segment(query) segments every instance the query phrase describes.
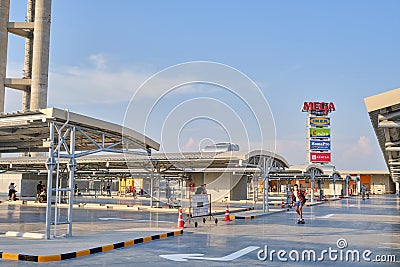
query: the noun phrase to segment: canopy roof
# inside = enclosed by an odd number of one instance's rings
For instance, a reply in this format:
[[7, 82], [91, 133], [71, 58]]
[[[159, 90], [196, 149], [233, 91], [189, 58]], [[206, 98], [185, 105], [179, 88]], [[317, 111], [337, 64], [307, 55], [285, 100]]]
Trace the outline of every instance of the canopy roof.
[[393, 181], [400, 181], [400, 88], [392, 90], [376, 95], [368, 97], [364, 99], [367, 110], [381, 149], [388, 167]]
[[[113, 144], [122, 140], [121, 144], [114, 146], [114, 149], [122, 149], [124, 144], [129, 143], [129, 149], [152, 149], [159, 150], [160, 144], [138, 132], [120, 125], [79, 114], [55, 108], [49, 108], [36, 111], [20, 112], [9, 114], [0, 114], [0, 153], [42, 152], [48, 151], [47, 147], [43, 145], [43, 141], [48, 140], [50, 133], [49, 122], [54, 122], [60, 125], [66, 123], [73, 126], [84, 128], [88, 136], [98, 143]], [[89, 139], [77, 133], [76, 150], [81, 151], [93, 149], [93, 142]], [[103, 133], [104, 140], [100, 139]]]

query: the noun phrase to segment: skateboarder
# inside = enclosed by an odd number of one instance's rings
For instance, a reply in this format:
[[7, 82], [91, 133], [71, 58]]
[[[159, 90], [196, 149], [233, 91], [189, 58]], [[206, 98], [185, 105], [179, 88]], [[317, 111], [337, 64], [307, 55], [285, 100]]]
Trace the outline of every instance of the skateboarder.
[[305, 223], [303, 218], [302, 215], [302, 210], [304, 203], [305, 205], [306, 199], [303, 191], [299, 189], [297, 184], [296, 183], [293, 187], [292, 196], [292, 203], [294, 206], [296, 211], [299, 216], [298, 224], [303, 224]]

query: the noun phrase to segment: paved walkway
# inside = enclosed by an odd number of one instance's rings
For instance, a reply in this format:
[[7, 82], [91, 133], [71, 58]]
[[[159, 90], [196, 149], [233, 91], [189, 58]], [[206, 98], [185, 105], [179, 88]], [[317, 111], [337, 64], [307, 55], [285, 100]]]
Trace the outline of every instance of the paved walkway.
[[[184, 258], [179, 265], [194, 266], [224, 266], [228, 264], [236, 266], [280, 266], [285, 265], [310, 266], [322, 265], [327, 266], [399, 266], [388, 259], [400, 261], [400, 197], [391, 196], [375, 196], [367, 200], [362, 200], [358, 197], [334, 201], [304, 208], [305, 225], [296, 224], [297, 214], [292, 210], [279, 213], [280, 209], [272, 208], [273, 214], [261, 217], [257, 210], [244, 212], [237, 216], [257, 216], [252, 220], [236, 220], [229, 222], [220, 221], [217, 225], [213, 222], [200, 223], [196, 229], [193, 224], [188, 224], [183, 234], [173, 237], [177, 221], [176, 214], [171, 214], [148, 212], [129, 212], [113, 210], [98, 210], [80, 209], [74, 210], [74, 238], [49, 240], [30, 240], [0, 236], [0, 251], [7, 251], [10, 258], [20, 254], [52, 256], [41, 260], [58, 260], [54, 263], [45, 263], [45, 266], [130, 266], [136, 264], [142, 266], [176, 266], [178, 260]], [[0, 204], [0, 233], [9, 230], [40, 232], [43, 227], [39, 222], [43, 219], [42, 207], [20, 206]], [[330, 260], [327, 254], [323, 261], [318, 261], [321, 250], [330, 248], [337, 251], [371, 251], [370, 260], [348, 261], [338, 259]], [[315, 250], [318, 257], [313, 261], [303, 260], [284, 262], [277, 259], [278, 250], [286, 251], [297, 250], [301, 252]], [[1, 260], [0, 265], [9, 266], [31, 266], [29, 262], [21, 261]], [[274, 253], [263, 260], [259, 259], [266, 247]], [[377, 256], [384, 256], [385, 262], [377, 262]], [[59, 261], [65, 253], [64, 259], [74, 256], [78, 258]], [[135, 243], [141, 245], [128, 246]]]

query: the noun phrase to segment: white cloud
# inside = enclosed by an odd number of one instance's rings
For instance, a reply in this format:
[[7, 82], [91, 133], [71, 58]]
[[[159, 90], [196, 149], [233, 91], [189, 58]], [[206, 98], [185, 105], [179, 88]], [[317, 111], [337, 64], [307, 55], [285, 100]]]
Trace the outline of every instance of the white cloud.
[[345, 150], [343, 150], [341, 158], [345, 160], [358, 159], [364, 159], [371, 155], [372, 151], [371, 144], [371, 142], [369, 138], [365, 136], [359, 136], [356, 143], [349, 144], [348, 146], [342, 148]]
[[[94, 104], [127, 102], [134, 96], [139, 99], [149, 98], [156, 99], [161, 96], [168, 90], [181, 83], [181, 78], [177, 77], [165, 77], [167, 76], [153, 78], [146, 88], [141, 89], [139, 94], [136, 94], [143, 83], [155, 73], [143, 71], [135, 67], [129, 67], [119, 70], [111, 70], [106, 65], [106, 61], [103, 55], [97, 54], [89, 57], [95, 64], [95, 68], [90, 68], [65, 66], [57, 69], [57, 71], [51, 71], [49, 75], [49, 103], [54, 106], [65, 106], [71, 104], [77, 105], [82, 104]], [[174, 94], [190, 94], [202, 89], [195, 85], [187, 85], [172, 92]]]
[[369, 138], [365, 136], [360, 136], [357, 143], [357, 148], [362, 154], [366, 156], [370, 156], [372, 153], [371, 142]]
[[[380, 152], [376, 151], [373, 146], [369, 137], [363, 135], [358, 137], [356, 142], [350, 143], [345, 143], [338, 145], [333, 145], [333, 149], [332, 154], [333, 154], [334, 162], [339, 169], [371, 169], [371, 163], [376, 161], [375, 155]], [[373, 169], [378, 167], [372, 166]]]
[[95, 54], [90, 56], [89, 58], [95, 65], [96, 69], [106, 69], [106, 60], [104, 55], [100, 53], [99, 54]]
[[137, 73], [131, 70], [126, 69], [119, 72], [113, 72], [102, 69], [88, 69], [77, 67], [67, 67], [58, 72], [51, 72], [49, 79], [49, 101], [52, 105], [59, 106], [63, 106], [71, 104], [77, 105], [82, 104], [107, 103], [107, 104], [128, 101], [140, 85], [149, 76], [143, 73]]
[[182, 146], [182, 151], [197, 151], [199, 149], [198, 142], [193, 139], [195, 138], [190, 137], [183, 147]]

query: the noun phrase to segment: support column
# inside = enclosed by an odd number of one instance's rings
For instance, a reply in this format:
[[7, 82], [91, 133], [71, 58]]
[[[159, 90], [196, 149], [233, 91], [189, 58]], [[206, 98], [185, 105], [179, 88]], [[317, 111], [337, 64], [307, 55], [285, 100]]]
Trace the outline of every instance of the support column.
[[263, 160], [262, 171], [262, 179], [264, 183], [263, 190], [263, 211], [264, 213], [268, 213], [269, 211], [269, 207], [268, 202], [269, 202], [268, 198], [269, 184], [269, 169], [267, 161], [267, 160], [264, 156]]
[[314, 203], [314, 196], [315, 180], [315, 171], [313, 168], [311, 171], [311, 203]]
[[8, 27], [9, 18], [10, 0], [0, 0], [0, 112], [4, 112], [5, 108], [5, 86], [6, 72], [7, 58], [8, 36], [8, 32], [7, 25]]
[[35, 0], [35, 17], [34, 28], [33, 49], [32, 72], [31, 95], [31, 99], [30, 106], [31, 110], [36, 110], [47, 107], [48, 74], [49, 64], [50, 27], [51, 17], [51, 0]]
[[336, 174], [334, 174], [333, 177], [333, 197], [336, 198]]
[[68, 222], [69, 222], [67, 235], [68, 237], [72, 237], [72, 215], [73, 207], [74, 193], [73, 193], [75, 181], [74, 177], [74, 173], [76, 169], [77, 164], [75, 158], [75, 136], [76, 128], [72, 126], [70, 137], [70, 155], [71, 157], [68, 165], [69, 173], [69, 185], [68, 198], [69, 202], [68, 215]]
[[54, 124], [52, 121], [50, 124], [50, 138], [49, 143], [50, 141], [49, 152], [49, 156], [46, 163], [46, 167], [48, 171], [47, 192], [47, 196], [46, 217], [46, 234], [45, 238], [50, 240], [51, 220], [51, 210], [52, 192], [52, 188], [53, 172], [56, 165], [56, 162], [54, 156]]
[[152, 209], [153, 205], [153, 185], [154, 173], [154, 169], [152, 169], [150, 179], [150, 206]]
[[[23, 77], [26, 79], [30, 79], [32, 78], [32, 74], [33, 44], [33, 31], [30, 31], [29, 35], [25, 40], [25, 52], [24, 69], [24, 73]], [[22, 111], [24, 112], [30, 110], [31, 92], [31, 86], [27, 86], [27, 91], [23, 91], [22, 107]], [[35, 0], [28, 0], [27, 11], [26, 21], [29, 22], [34, 22], [35, 14]]]

